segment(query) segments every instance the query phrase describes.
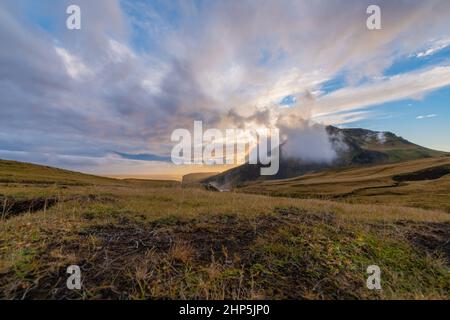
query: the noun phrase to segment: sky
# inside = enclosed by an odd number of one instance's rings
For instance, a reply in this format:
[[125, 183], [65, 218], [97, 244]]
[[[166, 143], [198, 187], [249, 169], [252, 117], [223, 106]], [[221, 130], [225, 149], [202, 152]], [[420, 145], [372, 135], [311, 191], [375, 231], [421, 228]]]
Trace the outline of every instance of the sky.
[[[255, 128], [263, 126], [288, 128], [287, 133], [295, 132], [292, 141], [304, 140], [295, 147], [309, 152], [324, 141], [323, 135], [310, 128], [312, 124], [333, 125], [343, 128], [360, 127], [377, 131], [390, 131], [420, 145], [450, 152], [450, 0], [377, 1], [373, 0], [270, 0], [237, 1], [203, 0], [194, 1], [184, 0], [69, 0], [1, 0], [0, 8], [0, 158], [43, 164], [89, 173], [123, 176], [177, 175], [190, 171], [212, 171], [209, 167], [179, 168], [168, 161], [173, 144], [169, 139], [176, 128], [192, 129], [194, 121], [202, 120], [208, 128]], [[368, 30], [366, 8], [373, 3], [381, 7], [382, 30]], [[66, 8], [74, 3], [81, 8], [81, 30], [68, 30]], [[317, 153], [326, 152], [318, 146]]]

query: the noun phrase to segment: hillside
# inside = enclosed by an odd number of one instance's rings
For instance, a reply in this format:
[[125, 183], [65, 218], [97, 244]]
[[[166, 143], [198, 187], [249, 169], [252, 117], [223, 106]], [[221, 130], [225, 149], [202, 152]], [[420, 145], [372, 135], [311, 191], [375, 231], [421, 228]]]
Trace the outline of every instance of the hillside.
[[75, 185], [111, 184], [116, 184], [121, 182], [119, 180], [91, 175], [46, 166], [14, 161], [0, 160], [0, 183], [15, 183], [46, 184]]
[[305, 175], [295, 178], [279, 180], [250, 182], [241, 186], [238, 190], [242, 192], [263, 194], [288, 197], [326, 199], [343, 201], [355, 203], [387, 203], [433, 209], [440, 209], [450, 212], [450, 156], [445, 157], [429, 158], [392, 164], [336, 169], [330, 169]]
[[[0, 193], [3, 197], [0, 224], [0, 299], [391, 299], [450, 299], [450, 251], [447, 244], [450, 234], [450, 215], [440, 210], [426, 210], [393, 205], [389, 200], [383, 204], [358, 204], [310, 199], [296, 199], [231, 192], [212, 192], [171, 183], [114, 180], [28, 164], [1, 162], [4, 168], [0, 173]], [[366, 288], [367, 266], [377, 264], [382, 270], [382, 291], [371, 291]], [[394, 174], [401, 181], [422, 179], [424, 172], [410, 174], [412, 167], [399, 172], [387, 166], [388, 174], [372, 172], [372, 176], [381, 180]], [[82, 290], [68, 290], [66, 268], [71, 265], [78, 265], [82, 271]], [[336, 172], [332, 179], [364, 181], [367, 172], [361, 171], [359, 175], [354, 173]], [[309, 180], [329, 179], [325, 176], [309, 176]], [[432, 162], [429, 166], [444, 165]]]
[[281, 146], [280, 159], [280, 169], [276, 176], [260, 176], [260, 165], [255, 165], [245, 164], [204, 180], [206, 184], [213, 183], [224, 189], [228, 189], [244, 184], [249, 181], [262, 180], [284, 179], [299, 176], [307, 173], [320, 171], [331, 168], [340, 168], [381, 164], [444, 156], [448, 153], [428, 149], [410, 142], [389, 132], [378, 132], [362, 129], [341, 129], [330, 126], [326, 128], [337, 155], [336, 159], [329, 163], [308, 162], [300, 159], [296, 159], [285, 156]]
[[134, 187], [138, 188], [151, 187], [171, 187], [180, 185], [180, 183], [173, 181], [128, 179], [122, 180], [91, 175], [52, 167], [14, 161], [0, 160], [0, 217], [3, 219], [27, 212], [35, 212], [48, 209], [61, 201], [66, 201], [77, 199], [81, 201], [92, 201], [96, 199], [96, 195], [88, 192], [91, 188], [95, 190], [107, 187], [128, 188]]

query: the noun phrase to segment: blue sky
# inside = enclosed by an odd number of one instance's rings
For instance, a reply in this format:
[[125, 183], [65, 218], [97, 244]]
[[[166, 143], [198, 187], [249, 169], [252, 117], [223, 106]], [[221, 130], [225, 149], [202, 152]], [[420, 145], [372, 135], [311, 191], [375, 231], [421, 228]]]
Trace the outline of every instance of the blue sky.
[[[237, 1], [87, 0], [59, 1], [3, 0], [0, 6], [0, 158], [40, 163], [92, 173], [125, 175], [166, 174], [183, 171], [167, 162], [172, 145], [170, 135], [177, 128], [191, 129], [195, 120], [202, 120], [207, 127], [218, 128], [277, 126], [306, 139], [297, 146], [311, 145], [325, 151], [321, 131], [315, 136], [305, 125], [316, 123], [346, 127], [360, 127], [380, 131], [391, 131], [413, 142], [432, 148], [450, 151], [450, 107], [450, 2], [446, 0], [412, 1], [339, 0], [333, 1], [257, 0]], [[69, 4], [78, 4], [82, 11], [82, 30], [66, 30], [66, 11]], [[382, 30], [368, 30], [366, 9], [369, 4], [379, 4], [382, 15]]]
[[427, 95], [424, 99], [418, 100], [404, 100], [390, 103], [386, 103], [378, 106], [376, 114], [372, 117], [346, 125], [345, 127], [361, 127], [377, 131], [391, 131], [417, 144], [439, 150], [450, 151], [449, 141], [450, 133], [449, 125], [450, 121], [449, 103], [450, 99], [450, 91], [447, 87]]
[[[348, 123], [341, 127], [361, 127], [377, 131], [389, 131], [394, 132], [415, 143], [439, 150], [450, 151], [450, 130], [449, 126], [450, 120], [450, 86], [445, 86], [416, 99], [405, 99], [381, 104], [374, 106], [372, 116], [362, 120]], [[446, 46], [442, 45], [442, 48], [429, 55], [421, 57], [416, 56], [424, 52], [423, 50], [410, 55], [400, 57], [388, 68], [383, 73], [384, 76], [393, 76], [408, 72], [420, 70], [440, 65], [445, 66], [450, 64], [450, 45]], [[322, 87], [325, 92], [329, 92], [346, 87], [345, 74], [341, 74], [336, 77], [326, 82]]]

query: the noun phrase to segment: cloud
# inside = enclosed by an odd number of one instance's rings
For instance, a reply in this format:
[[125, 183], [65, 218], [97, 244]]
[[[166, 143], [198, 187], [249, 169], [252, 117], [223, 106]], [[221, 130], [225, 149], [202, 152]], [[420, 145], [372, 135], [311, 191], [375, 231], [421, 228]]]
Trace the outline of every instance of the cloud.
[[283, 123], [279, 123], [282, 145], [282, 149], [281, 147], [283, 157], [288, 158], [300, 159], [307, 163], [309, 162], [330, 163], [337, 158], [337, 153], [333, 144], [326, 130], [325, 126], [312, 123], [306, 120], [298, 119], [293, 127]]
[[[72, 1], [43, 0], [38, 2], [3, 0], [0, 4], [0, 43], [5, 50], [0, 50], [0, 147], [9, 151], [5, 156], [18, 157], [22, 160], [36, 161], [52, 155], [56, 157], [77, 157], [115, 162], [114, 170], [126, 171], [137, 160], [112, 158], [110, 149], [128, 155], [151, 155], [167, 157], [171, 150], [170, 133], [177, 128], [192, 128], [194, 120], [203, 120], [206, 126], [217, 128], [271, 125], [287, 126], [294, 137], [302, 130], [312, 138], [316, 132], [317, 144], [327, 146], [323, 131], [300, 125], [288, 125], [281, 119], [310, 119], [330, 124], [347, 123], [370, 116], [371, 112], [358, 110], [381, 103], [424, 95], [433, 90], [449, 85], [450, 67], [437, 66], [424, 70], [382, 78], [383, 71], [397, 59], [423, 50], [423, 45], [437, 38], [446, 40], [450, 35], [450, 2], [446, 0], [396, 2], [392, 1], [375, 1], [382, 7], [383, 31], [371, 32], [365, 27], [366, 7], [374, 1], [347, 0], [306, 2], [292, 0], [270, 1], [158, 2], [118, 0], [77, 1], [82, 10], [82, 31], [70, 31], [65, 28], [65, 9]], [[323, 93], [320, 86], [341, 74], [345, 75], [342, 89], [329, 93]], [[280, 108], [279, 102], [288, 96], [296, 97], [291, 108]], [[318, 158], [328, 159], [333, 152], [328, 149], [317, 153]], [[99, 170], [99, 166], [89, 162], [78, 168]], [[370, 79], [361, 85], [361, 79]]]
[[377, 135], [377, 140], [378, 140], [380, 144], [384, 144], [385, 143], [387, 139], [386, 140], [386, 136], [384, 132], [378, 132]]
[[67, 73], [73, 78], [77, 78], [86, 76], [87, 75], [91, 74], [91, 71], [84, 65], [82, 61], [75, 56], [72, 55], [63, 48], [61, 48], [55, 47], [55, 49], [56, 53], [60, 56], [66, 68]]
[[137, 160], [148, 161], [170, 162], [171, 162], [171, 157], [166, 157], [150, 154], [130, 154], [117, 152], [113, 152], [116, 154], [125, 159]]
[[416, 119], [420, 119], [433, 118], [438, 116], [435, 114], [427, 114], [429, 115], [425, 115], [417, 116]]
[[450, 38], [445, 38], [447, 39], [443, 39], [437, 40], [432, 42], [431, 46], [424, 51], [421, 51], [416, 54], [417, 59], [418, 58], [422, 58], [430, 56], [450, 46]]
[[347, 87], [333, 92], [318, 98], [310, 107], [312, 109], [313, 117], [322, 117], [335, 114], [382, 104], [388, 102], [406, 99], [421, 97], [431, 91], [440, 88], [445, 87], [450, 85], [450, 67], [446, 66], [440, 66], [429, 69], [381, 78], [370, 83], [355, 87]]

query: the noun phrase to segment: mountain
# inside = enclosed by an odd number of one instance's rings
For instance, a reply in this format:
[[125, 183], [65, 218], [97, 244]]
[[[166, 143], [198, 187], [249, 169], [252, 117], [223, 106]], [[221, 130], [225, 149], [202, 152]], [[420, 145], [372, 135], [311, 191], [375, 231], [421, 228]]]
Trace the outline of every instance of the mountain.
[[247, 163], [202, 181], [207, 185], [212, 185], [222, 190], [242, 185], [249, 181], [262, 180], [273, 180], [290, 178], [300, 176], [307, 173], [333, 168], [339, 168], [383, 164], [443, 156], [447, 155], [447, 153], [426, 148], [413, 143], [390, 132], [378, 132], [359, 128], [351, 129], [342, 129], [328, 125], [326, 129], [337, 155], [336, 159], [331, 162], [310, 162], [299, 159], [288, 157], [283, 154], [283, 146], [281, 146], [280, 157], [280, 168], [278, 172], [275, 176], [261, 176], [260, 171], [261, 165], [252, 165]]
[[239, 188], [239, 192], [268, 195], [281, 197], [343, 201], [351, 203], [384, 204], [424, 208], [422, 209], [443, 210], [450, 213], [450, 156], [444, 156], [379, 165], [359, 166], [351, 168], [329, 169], [307, 174], [294, 178], [275, 180], [255, 181]]

